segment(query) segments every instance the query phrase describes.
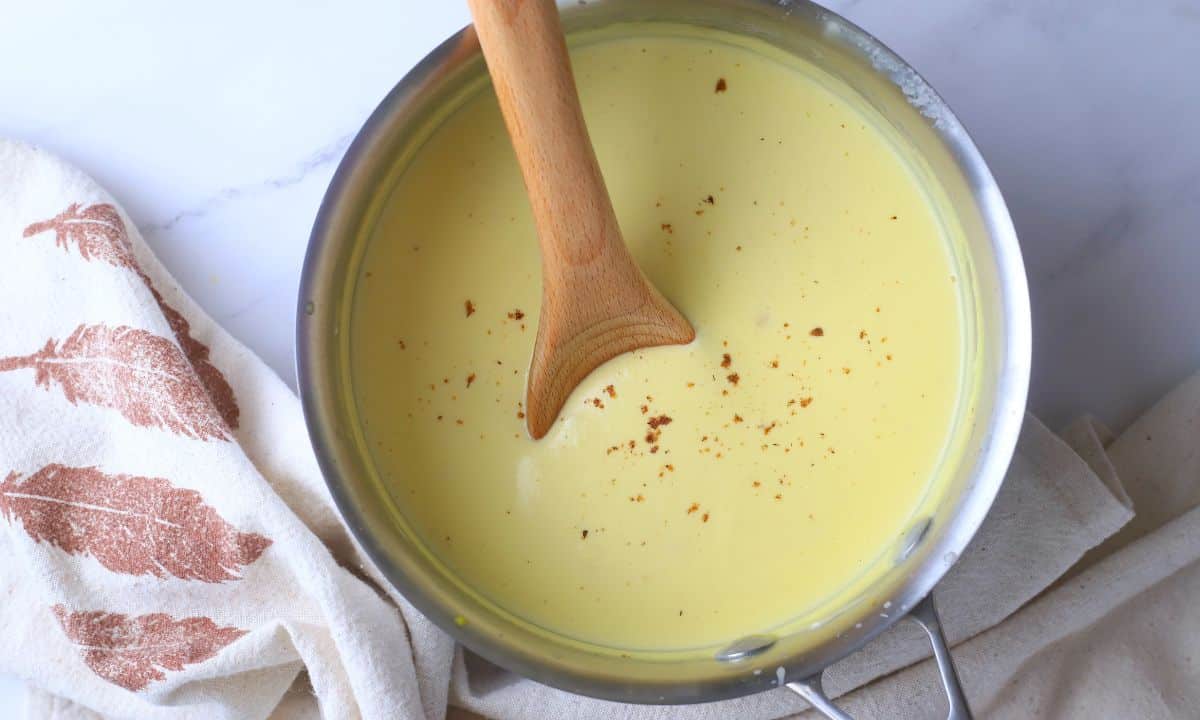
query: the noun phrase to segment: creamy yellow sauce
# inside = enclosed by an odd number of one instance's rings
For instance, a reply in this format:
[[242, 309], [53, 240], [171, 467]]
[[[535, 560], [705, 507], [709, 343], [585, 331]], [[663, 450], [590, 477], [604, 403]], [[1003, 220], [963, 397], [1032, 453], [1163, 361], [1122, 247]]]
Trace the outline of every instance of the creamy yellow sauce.
[[438, 127], [399, 178], [362, 259], [351, 320], [351, 375], [365, 435], [379, 473], [407, 520], [440, 560], [480, 595], [527, 621], [580, 640], [618, 648], [671, 649], [715, 645], [784, 623], [886, 566], [938, 466], [959, 400], [963, 331], [948, 237], [904, 156], [834, 81], [797, 61], [785, 65], [742, 46], [649, 32], [645, 36], [593, 42], [571, 52], [587, 121], [627, 243], [649, 277], [693, 323], [699, 335], [692, 345], [640, 351], [607, 363], [580, 385], [545, 440], [530, 440], [522, 418], [526, 373], [539, 316], [539, 254], [527, 199], [494, 98], [487, 86]]

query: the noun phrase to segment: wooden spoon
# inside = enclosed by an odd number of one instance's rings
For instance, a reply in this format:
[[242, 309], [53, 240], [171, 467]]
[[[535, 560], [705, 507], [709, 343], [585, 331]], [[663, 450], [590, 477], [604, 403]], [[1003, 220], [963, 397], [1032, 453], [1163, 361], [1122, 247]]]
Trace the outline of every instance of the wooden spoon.
[[554, 0], [467, 0], [523, 176], [532, 207], [542, 255], [542, 299], [540, 320], [528, 377], [525, 412], [528, 430], [535, 439], [545, 436], [572, 391], [591, 371], [614, 357], [640, 348], [692, 342], [696, 333], [688, 322], [645, 278], [624, 243], [583, 118]]

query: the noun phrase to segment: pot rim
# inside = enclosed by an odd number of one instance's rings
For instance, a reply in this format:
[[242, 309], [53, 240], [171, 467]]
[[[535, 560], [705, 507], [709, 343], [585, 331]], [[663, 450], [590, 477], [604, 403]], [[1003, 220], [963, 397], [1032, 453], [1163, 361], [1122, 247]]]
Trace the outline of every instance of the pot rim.
[[[325, 380], [334, 373], [332, 354], [321, 352], [330, 339], [313, 305], [330, 273], [330, 259], [343, 238], [339, 231], [351, 221], [343, 206], [369, 154], [405, 107], [450, 67], [458, 67], [480, 56], [472, 27], [464, 28], [436, 47], [396, 84], [367, 120], [342, 158], [316, 216], [302, 271], [298, 302], [295, 358], [299, 390], [310, 439], [332, 497], [353, 536], [387, 581], [421, 612], [460, 643], [493, 662], [529, 678], [573, 692], [616, 701], [648, 703], [705, 702], [753, 693], [809, 676], [865, 645], [900, 619], [932, 590], [949, 568], [966, 547], [986, 515], [1001, 484], [1019, 437], [1029, 384], [1031, 349], [1030, 307], [1023, 262], [1009, 213], [994, 179], [974, 142], [942, 99], [915, 70], [877, 39], [838, 15], [806, 0], [710, 0], [710, 4], [777, 10], [779, 22], [819, 22], [834, 29], [837, 41], [871, 58], [872, 64], [919, 107], [963, 174], [988, 234], [999, 287], [1004, 343], [990, 414], [976, 419], [992, 429], [979, 451], [972, 482], [952, 518], [925, 543], [923, 563], [890, 594], [898, 612], [845, 633], [800, 657], [786, 657], [779, 664], [787, 680], [766, 674], [738, 679], [697, 677], [684, 682], [646, 682], [630, 675], [637, 666], [609, 673], [579, 673], [548, 661], [546, 654], [520, 647], [515, 640], [500, 641], [485, 628], [460, 624], [458, 615], [398, 566], [368, 529], [369, 521], [342, 477], [348, 454], [346, 437], [329, 412], [334, 402]], [[564, 16], [589, 9], [563, 1]], [[604, 6], [608, 0], [593, 0], [588, 6]]]

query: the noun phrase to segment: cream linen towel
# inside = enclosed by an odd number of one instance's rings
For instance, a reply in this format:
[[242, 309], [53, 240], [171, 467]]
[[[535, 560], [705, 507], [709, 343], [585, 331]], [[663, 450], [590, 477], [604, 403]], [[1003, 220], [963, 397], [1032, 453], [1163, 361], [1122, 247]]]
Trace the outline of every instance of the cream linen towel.
[[[635, 707], [573, 696], [515, 677], [460, 649], [387, 587], [361, 559], [333, 509], [309, 447], [297, 399], [266, 366], [213, 323], [174, 283], [113, 199], [81, 172], [35, 148], [0, 140], [0, 588], [1, 670], [19, 673], [31, 686], [26, 713], [33, 718], [442, 718], [449, 703], [493, 718], [769, 718], [798, 713], [805, 705], [780, 689], [728, 703], [672, 708]], [[1197, 619], [1170, 617], [1170, 600], [1200, 551], [1184, 511], [1196, 498], [1194, 436], [1176, 425], [1196, 416], [1200, 391], [1194, 382], [1172, 397], [1174, 413], [1158, 409], [1141, 422], [1157, 447], [1140, 455], [1128, 433], [1106, 449], [1105, 433], [1093, 424], [1078, 425], [1061, 440], [1030, 417], [1004, 488], [976, 541], [939, 587], [937, 595], [975, 706], [1018, 717], [1037, 704], [1096, 718], [1088, 697], [1112, 678], [1092, 674], [1088, 667], [1121, 668], [1124, 681], [1138, 683], [1141, 670], [1163, 679], [1165, 690], [1136, 705], [1140, 717], [1166, 717], [1199, 694], [1193, 675], [1159, 673], [1151, 661], [1189, 654], [1186, 637], [1166, 625]], [[936, 681], [921, 661], [929, 651], [910, 626], [904, 624], [830, 670], [827, 683], [836, 693], [860, 686], [846, 701], [861, 717], [931, 716], [938, 703]], [[1128, 492], [1148, 509], [1100, 557], [1095, 549], [1133, 517], [1121, 477], [1138, 481]], [[1081, 651], [1089, 662], [1052, 682], [1043, 666], [1066, 669]], [[1157, 634], [1146, 635], [1129, 623], [1156, 621]], [[1089, 568], [1060, 581], [1085, 555]]]

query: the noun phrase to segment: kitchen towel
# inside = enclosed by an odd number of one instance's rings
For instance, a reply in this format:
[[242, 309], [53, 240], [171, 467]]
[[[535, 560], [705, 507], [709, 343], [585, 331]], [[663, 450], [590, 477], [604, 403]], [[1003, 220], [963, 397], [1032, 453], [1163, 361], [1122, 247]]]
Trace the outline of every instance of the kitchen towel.
[[[515, 676], [460, 648], [390, 589], [359, 551], [339, 520], [314, 460], [297, 398], [264, 364], [217, 326], [176, 286], [117, 203], [83, 173], [37, 148], [0, 140], [0, 564], [1, 670], [20, 674], [30, 687], [25, 715], [34, 718], [429, 718], [482, 716], [492, 718], [775, 718], [800, 714], [806, 705], [785, 689], [722, 703], [677, 707], [638, 707], [573, 696]], [[1029, 417], [1004, 486], [978, 537], [935, 591], [969, 697], [977, 710], [1021, 718], [1047, 710], [1064, 717], [1183, 717], [1200, 705], [1200, 679], [1191, 657], [1200, 620], [1184, 599], [1200, 585], [1200, 556], [1195, 418], [1200, 412], [1200, 379], [1192, 379], [1116, 440], [1095, 422], [1081, 421], [1058, 437]], [[942, 702], [923, 639], [904, 621], [869, 646], [827, 671], [827, 686], [859, 717], [937, 717]]]

